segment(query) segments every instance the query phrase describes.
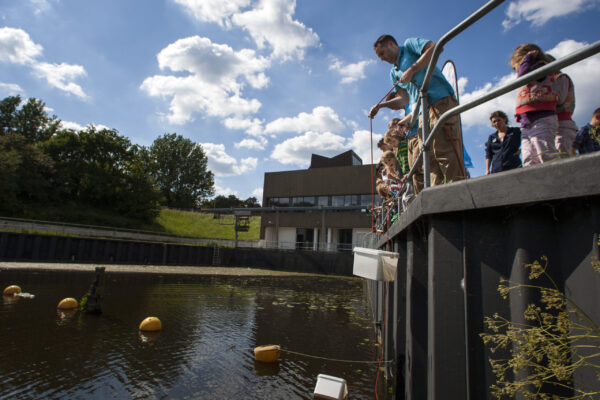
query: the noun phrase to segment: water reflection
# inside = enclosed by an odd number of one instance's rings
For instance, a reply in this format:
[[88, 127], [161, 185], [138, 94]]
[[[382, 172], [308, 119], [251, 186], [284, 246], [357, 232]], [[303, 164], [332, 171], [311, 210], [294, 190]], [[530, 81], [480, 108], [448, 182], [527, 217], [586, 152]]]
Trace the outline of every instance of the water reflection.
[[[377, 350], [359, 280], [316, 277], [289, 278], [185, 277], [115, 274], [107, 273], [100, 289], [104, 293], [103, 314], [98, 317], [73, 310], [56, 312], [56, 303], [66, 296], [80, 297], [87, 292], [94, 273], [51, 273], [25, 274], [2, 272], [2, 280], [17, 282], [36, 295], [35, 299], [24, 301], [3, 301], [0, 311], [0, 341], [3, 345], [3, 355], [0, 359], [0, 398], [75, 398], [98, 399], [111, 398], [226, 399], [263, 399], [267, 398], [310, 399], [319, 373], [342, 377], [352, 386], [351, 399], [373, 398], [376, 364], [354, 364], [313, 358], [301, 355], [315, 355], [331, 359], [376, 360]], [[255, 361], [251, 348], [264, 344], [275, 344], [300, 354], [283, 352], [278, 363], [265, 364]], [[138, 332], [138, 324], [149, 314], [159, 317], [164, 328], [159, 332]]]
[[57, 313], [56, 311], [57, 317], [56, 324], [60, 326], [63, 325], [67, 324], [74, 318], [78, 311], [77, 309], [71, 309], [63, 310], [57, 309]]
[[160, 334], [160, 332], [143, 332], [139, 331], [139, 337], [141, 342], [147, 344], [151, 344], [159, 338]]

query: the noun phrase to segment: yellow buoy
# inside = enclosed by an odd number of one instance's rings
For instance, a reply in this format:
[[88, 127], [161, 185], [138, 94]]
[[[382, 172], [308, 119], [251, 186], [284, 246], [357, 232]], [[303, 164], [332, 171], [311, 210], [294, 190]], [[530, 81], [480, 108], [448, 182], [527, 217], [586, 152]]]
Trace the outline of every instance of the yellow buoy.
[[140, 323], [139, 328], [140, 331], [151, 332], [158, 331], [162, 329], [162, 325], [160, 320], [156, 317], [147, 317]]
[[65, 298], [59, 302], [57, 308], [63, 310], [68, 310], [73, 309], [78, 307], [78, 303], [76, 299], [72, 298]]
[[19, 286], [15, 285], [11, 285], [7, 287], [6, 287], [3, 292], [4, 295], [12, 295], [16, 293], [21, 293], [21, 289]]
[[254, 349], [254, 353], [257, 360], [262, 362], [269, 363], [273, 363], [277, 361], [280, 355], [281, 350], [279, 345], [262, 345], [264, 346], [259, 346]]

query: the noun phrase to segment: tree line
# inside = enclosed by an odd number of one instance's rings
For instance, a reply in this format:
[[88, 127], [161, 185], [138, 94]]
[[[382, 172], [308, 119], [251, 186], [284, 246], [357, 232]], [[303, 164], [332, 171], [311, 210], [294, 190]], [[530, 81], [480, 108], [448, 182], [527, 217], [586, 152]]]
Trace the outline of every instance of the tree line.
[[224, 207], [253, 206], [258, 204], [255, 198], [250, 198], [245, 202], [233, 196], [210, 198], [214, 193], [214, 175], [207, 167], [207, 157], [201, 145], [174, 133], [167, 133], [159, 137], [148, 147], [136, 145], [113, 129], [98, 129], [91, 125], [82, 130], [63, 129], [59, 118], [46, 114], [44, 102], [33, 97], [22, 103], [21, 96], [9, 96], [0, 101], [0, 199], [0, 212], [5, 215], [19, 216], [28, 205], [61, 204], [76, 204], [90, 206], [111, 211], [130, 218], [152, 221], [158, 214], [161, 207], [192, 209], [204, 206], [212, 208], [219, 204], [233, 204]]

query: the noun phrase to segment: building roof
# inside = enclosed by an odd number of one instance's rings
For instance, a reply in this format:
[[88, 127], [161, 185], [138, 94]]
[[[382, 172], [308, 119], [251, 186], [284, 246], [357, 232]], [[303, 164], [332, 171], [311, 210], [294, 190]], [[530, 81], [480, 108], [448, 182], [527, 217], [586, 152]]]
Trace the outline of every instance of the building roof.
[[353, 150], [349, 150], [345, 152], [333, 157], [327, 157], [315, 154], [311, 154], [311, 163], [309, 169], [318, 168], [327, 168], [334, 167], [349, 166], [362, 165], [362, 160]]

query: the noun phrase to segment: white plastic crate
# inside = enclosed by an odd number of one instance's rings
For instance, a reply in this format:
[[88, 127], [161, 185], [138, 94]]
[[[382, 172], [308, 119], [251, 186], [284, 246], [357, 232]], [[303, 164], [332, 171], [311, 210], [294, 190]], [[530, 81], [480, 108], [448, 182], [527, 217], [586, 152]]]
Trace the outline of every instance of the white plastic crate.
[[317, 381], [312, 398], [319, 399], [338, 400], [342, 400], [346, 399], [348, 395], [348, 391], [346, 382], [344, 379], [323, 374], [318, 374]]
[[[380, 281], [393, 281], [395, 276], [395, 270], [398, 258], [398, 253], [391, 252], [367, 248], [355, 247], [354, 250], [354, 254], [353, 275], [360, 276], [368, 279]], [[383, 270], [385, 266], [386, 271]]]

